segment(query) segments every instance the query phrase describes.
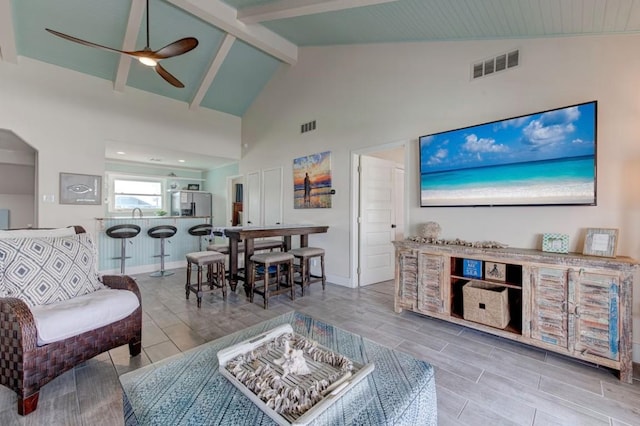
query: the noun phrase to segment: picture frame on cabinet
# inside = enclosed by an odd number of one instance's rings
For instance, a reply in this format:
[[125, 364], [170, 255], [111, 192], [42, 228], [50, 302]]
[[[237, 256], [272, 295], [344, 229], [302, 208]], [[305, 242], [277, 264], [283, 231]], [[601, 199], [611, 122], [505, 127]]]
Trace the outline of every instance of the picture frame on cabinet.
[[506, 264], [502, 263], [485, 261], [484, 266], [484, 274], [485, 280], [501, 282], [506, 282]]
[[617, 243], [619, 230], [615, 228], [587, 228], [584, 241], [583, 254], [587, 255], [605, 257], [616, 257]]
[[569, 235], [565, 234], [553, 233], [544, 233], [542, 240], [542, 251], [546, 252], [559, 253], [569, 253]]

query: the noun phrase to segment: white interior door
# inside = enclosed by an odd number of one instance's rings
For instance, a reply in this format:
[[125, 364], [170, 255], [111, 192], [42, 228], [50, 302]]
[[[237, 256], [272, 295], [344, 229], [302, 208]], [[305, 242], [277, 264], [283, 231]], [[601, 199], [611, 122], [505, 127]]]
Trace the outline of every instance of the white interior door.
[[260, 181], [260, 173], [257, 171], [246, 174], [246, 190], [244, 194], [243, 211], [243, 225], [258, 226], [262, 225], [261, 216], [261, 204]]
[[405, 226], [404, 219], [404, 206], [405, 202], [404, 197], [404, 185], [405, 173], [404, 169], [400, 168], [397, 165], [395, 169], [394, 188], [394, 199], [395, 233], [394, 240], [404, 240], [404, 230]]
[[360, 209], [359, 220], [360, 224], [359, 241], [359, 285], [363, 286], [383, 281], [390, 280], [394, 277], [394, 247], [392, 243], [395, 237], [394, 220], [394, 186], [395, 166], [394, 162], [373, 157], [360, 156]]
[[263, 193], [263, 199], [264, 225], [267, 226], [281, 224], [283, 220], [283, 171], [282, 166], [278, 168], [268, 169], [262, 171]]

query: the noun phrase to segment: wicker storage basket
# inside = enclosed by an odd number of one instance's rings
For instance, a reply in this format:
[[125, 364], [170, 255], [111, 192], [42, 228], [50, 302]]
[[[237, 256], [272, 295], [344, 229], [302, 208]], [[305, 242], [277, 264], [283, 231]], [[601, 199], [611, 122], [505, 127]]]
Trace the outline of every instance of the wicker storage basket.
[[463, 286], [463, 315], [464, 319], [503, 329], [508, 325], [510, 318], [508, 296], [508, 288], [474, 280], [472, 280]]

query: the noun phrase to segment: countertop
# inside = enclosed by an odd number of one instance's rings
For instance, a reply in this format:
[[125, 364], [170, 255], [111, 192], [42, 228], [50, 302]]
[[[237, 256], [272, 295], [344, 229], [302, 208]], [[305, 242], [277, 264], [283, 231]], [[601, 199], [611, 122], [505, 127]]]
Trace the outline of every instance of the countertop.
[[121, 216], [101, 217], [94, 218], [97, 220], [113, 220], [117, 219], [118, 220], [122, 219], [135, 220], [162, 219], [210, 219], [212, 216], [172, 216], [166, 215], [162, 216], [154, 215], [150, 215], [148, 216], [141, 216], [143, 217], [138, 216], [134, 217], [128, 216]]

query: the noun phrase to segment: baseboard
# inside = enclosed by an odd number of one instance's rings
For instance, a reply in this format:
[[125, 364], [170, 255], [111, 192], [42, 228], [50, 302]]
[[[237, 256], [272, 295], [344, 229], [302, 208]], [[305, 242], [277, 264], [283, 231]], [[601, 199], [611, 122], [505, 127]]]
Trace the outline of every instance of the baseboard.
[[[131, 275], [151, 273], [159, 270], [159, 264], [147, 264], [149, 265], [131, 266], [125, 266], [125, 272], [127, 275]], [[165, 270], [168, 270], [180, 268], [186, 268], [186, 260], [180, 260], [182, 261], [165, 262]], [[114, 274], [119, 275], [121, 270], [119, 269], [105, 270], [98, 271], [102, 275], [110, 275]]]

